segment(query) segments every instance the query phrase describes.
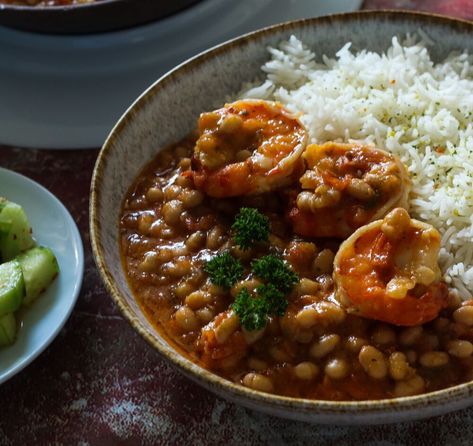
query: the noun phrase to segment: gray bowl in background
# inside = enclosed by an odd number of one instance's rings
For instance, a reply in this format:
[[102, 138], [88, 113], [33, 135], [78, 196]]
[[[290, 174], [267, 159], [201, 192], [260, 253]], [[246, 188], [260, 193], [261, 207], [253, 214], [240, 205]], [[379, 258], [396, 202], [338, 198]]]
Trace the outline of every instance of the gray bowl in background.
[[130, 27], [160, 19], [177, 12], [200, 0], [100, 0], [92, 3], [61, 6], [24, 6], [0, 4], [0, 25], [36, 32], [68, 34], [85, 34], [115, 30]]

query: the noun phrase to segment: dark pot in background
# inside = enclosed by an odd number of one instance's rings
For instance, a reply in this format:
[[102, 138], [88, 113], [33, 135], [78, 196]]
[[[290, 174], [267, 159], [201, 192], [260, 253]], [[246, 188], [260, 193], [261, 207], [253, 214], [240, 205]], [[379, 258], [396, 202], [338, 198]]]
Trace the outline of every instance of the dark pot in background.
[[88, 4], [83, 4], [64, 6], [29, 6], [7, 5], [0, 4], [0, 25], [36, 32], [62, 34], [82, 34], [108, 31], [130, 27], [159, 19], [177, 12], [195, 3], [200, 0], [102, 0]]

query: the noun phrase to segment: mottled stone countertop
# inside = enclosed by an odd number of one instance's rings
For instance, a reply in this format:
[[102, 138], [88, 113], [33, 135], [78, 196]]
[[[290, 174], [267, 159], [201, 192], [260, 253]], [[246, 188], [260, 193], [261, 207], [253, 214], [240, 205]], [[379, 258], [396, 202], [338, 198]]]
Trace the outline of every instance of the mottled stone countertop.
[[[0, 165], [26, 175], [42, 184], [58, 197], [68, 208], [79, 227], [85, 248], [85, 274], [81, 293], [73, 313], [58, 337], [40, 357], [20, 373], [0, 387], [0, 445], [130, 445], [152, 444], [165, 445], [262, 445], [266, 444], [329, 445], [448, 445], [473, 444], [473, 408], [425, 421], [374, 427], [341, 427], [319, 426], [283, 420], [247, 410], [218, 398], [183, 377], [160, 358], [123, 318], [103, 287], [91, 254], [88, 226], [88, 193], [92, 171], [98, 150], [62, 151], [0, 148]], [[473, 1], [399, 0], [366, 0], [365, 8], [396, 7], [427, 9], [473, 18]]]

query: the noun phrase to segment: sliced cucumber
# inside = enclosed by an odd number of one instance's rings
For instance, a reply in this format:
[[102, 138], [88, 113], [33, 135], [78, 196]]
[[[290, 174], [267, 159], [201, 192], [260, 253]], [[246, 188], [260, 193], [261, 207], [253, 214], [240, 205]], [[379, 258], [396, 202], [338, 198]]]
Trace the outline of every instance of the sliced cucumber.
[[[10, 231], [11, 225], [11, 221], [1, 221], [0, 219], [0, 236], [5, 235]], [[3, 197], [0, 197], [0, 214], [8, 201]]]
[[25, 284], [22, 271], [20, 264], [17, 260], [14, 260], [0, 265], [0, 316], [16, 311], [20, 307], [25, 294]]
[[13, 313], [8, 313], [0, 317], [0, 347], [3, 346], [11, 345], [14, 341], [16, 337], [17, 325], [15, 317]]
[[4, 262], [12, 259], [22, 252], [34, 246], [35, 244], [32, 234], [32, 230], [27, 217], [22, 207], [18, 204], [7, 201], [6, 204], [3, 200], [0, 215], [0, 225], [4, 228], [10, 227], [8, 229], [0, 238], [0, 254]]
[[47, 288], [57, 275], [59, 271], [58, 263], [54, 254], [49, 248], [41, 247], [35, 247], [16, 257], [22, 269], [25, 284], [26, 294], [23, 302], [26, 306], [32, 302]]
[[8, 221], [0, 221], [0, 236], [7, 236], [11, 229], [12, 224]]

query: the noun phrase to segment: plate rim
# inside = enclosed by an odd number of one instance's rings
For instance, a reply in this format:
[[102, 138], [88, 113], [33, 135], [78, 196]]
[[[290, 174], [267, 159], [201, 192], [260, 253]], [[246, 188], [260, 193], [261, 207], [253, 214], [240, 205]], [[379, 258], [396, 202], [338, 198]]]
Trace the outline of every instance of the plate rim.
[[66, 207], [55, 195], [42, 185], [34, 180], [24, 175], [12, 170], [0, 166], [0, 176], [6, 175], [25, 183], [29, 186], [37, 189], [47, 197], [48, 201], [52, 201], [56, 203], [64, 214], [66, 220], [73, 233], [72, 242], [77, 252], [78, 258], [76, 279], [71, 289], [71, 299], [68, 308], [63, 317], [40, 345], [38, 348], [34, 349], [24, 357], [18, 361], [3, 373], [0, 365], [0, 386], [23, 370], [41, 355], [58, 335], [70, 317], [75, 306], [82, 287], [84, 272], [84, 251], [82, 238], [77, 226], [69, 211]]

